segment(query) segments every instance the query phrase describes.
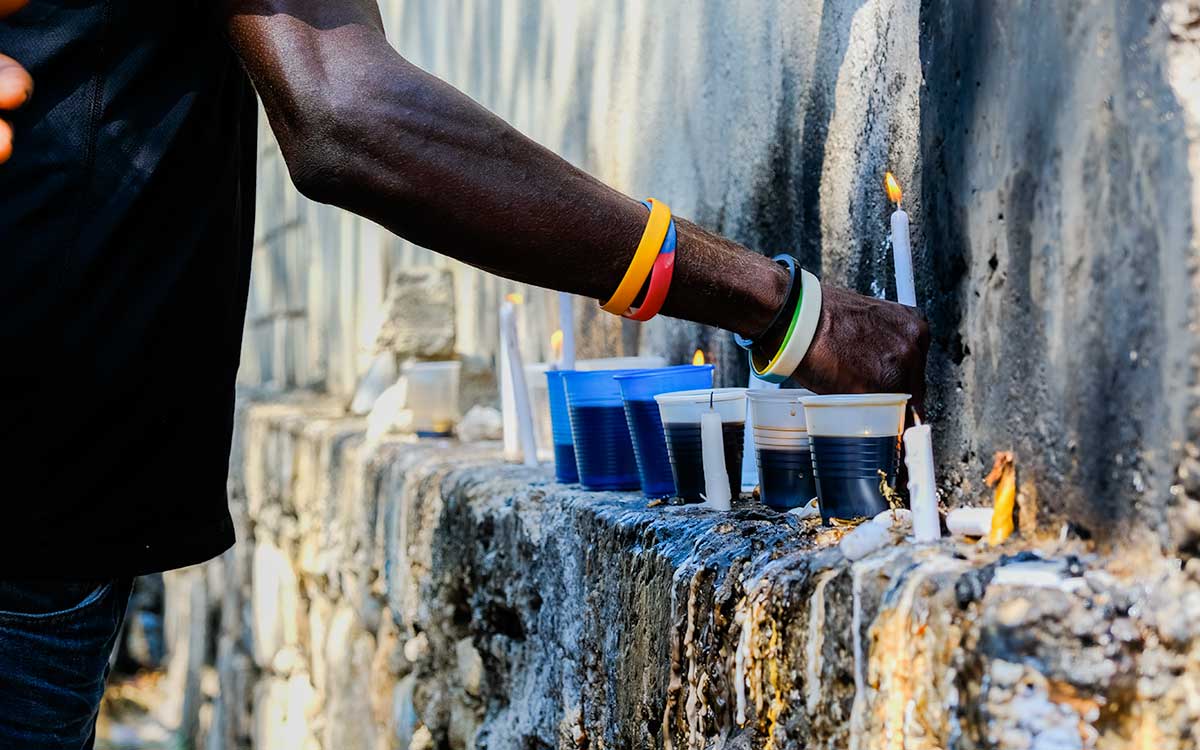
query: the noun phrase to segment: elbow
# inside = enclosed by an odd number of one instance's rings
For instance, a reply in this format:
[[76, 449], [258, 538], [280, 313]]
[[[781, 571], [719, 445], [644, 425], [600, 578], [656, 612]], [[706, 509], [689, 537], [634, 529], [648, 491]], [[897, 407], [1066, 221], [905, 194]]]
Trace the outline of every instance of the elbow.
[[293, 183], [301, 194], [313, 201], [351, 209], [356, 188], [366, 177], [365, 165], [371, 160], [365, 130], [365, 120], [371, 115], [363, 110], [358, 91], [350, 93], [346, 87], [324, 83], [310, 86], [302, 96], [294, 92], [283, 101], [264, 99], [264, 104]]
[[355, 181], [355, 159], [348, 146], [355, 140], [352, 133], [354, 126], [353, 116], [334, 103], [324, 102], [310, 102], [298, 116], [289, 118], [288, 128], [276, 129], [278, 141], [294, 186], [305, 197], [316, 202], [346, 207], [345, 200]]

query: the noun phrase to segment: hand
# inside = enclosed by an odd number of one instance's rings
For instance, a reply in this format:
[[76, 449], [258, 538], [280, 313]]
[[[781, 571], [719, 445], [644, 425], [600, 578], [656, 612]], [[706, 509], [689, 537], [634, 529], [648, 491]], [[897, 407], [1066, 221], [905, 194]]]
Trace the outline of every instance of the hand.
[[[28, 72], [14, 60], [0, 53], [0, 111], [12, 111], [23, 105], [32, 96], [33, 82]], [[0, 165], [11, 157], [13, 135], [11, 126], [0, 118]], [[0, 19], [18, 10], [26, 5], [29, 0], [0, 0]]]
[[914, 308], [857, 294], [847, 290], [823, 284], [821, 318], [816, 335], [794, 378], [817, 393], [860, 393], [875, 392], [912, 394], [911, 406], [920, 414], [925, 394], [925, 371], [929, 340], [928, 326], [920, 312]]

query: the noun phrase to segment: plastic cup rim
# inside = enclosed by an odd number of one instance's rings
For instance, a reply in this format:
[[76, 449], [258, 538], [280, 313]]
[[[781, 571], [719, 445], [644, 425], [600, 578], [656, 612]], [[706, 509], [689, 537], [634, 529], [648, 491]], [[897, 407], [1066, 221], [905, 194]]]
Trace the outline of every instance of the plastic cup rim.
[[872, 406], [903, 406], [911, 399], [911, 394], [895, 393], [871, 393], [869, 394], [840, 394], [816, 395], [802, 398], [802, 402], [805, 408], [852, 408]]
[[800, 402], [805, 398], [818, 395], [807, 389], [770, 389], [752, 388], [747, 391], [747, 398], [752, 401], [765, 402], [779, 402], [783, 403]]
[[660, 376], [670, 376], [694, 371], [707, 370], [713, 370], [714, 366], [710, 364], [700, 365], [687, 365], [662, 366], [661, 368], [650, 368], [625, 371], [618, 375], [613, 375], [616, 380], [630, 380]]
[[655, 401], [661, 405], [685, 405], [707, 403], [711, 393], [713, 403], [721, 403], [733, 401], [744, 398], [748, 388], [707, 388], [670, 392], [653, 396]]

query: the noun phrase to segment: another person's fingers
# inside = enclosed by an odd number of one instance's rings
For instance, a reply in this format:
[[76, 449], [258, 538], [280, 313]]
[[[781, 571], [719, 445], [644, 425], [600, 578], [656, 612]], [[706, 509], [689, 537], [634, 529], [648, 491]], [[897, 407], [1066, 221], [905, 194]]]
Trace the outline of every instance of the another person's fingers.
[[[11, 110], [18, 108], [26, 102], [32, 94], [33, 88], [33, 80], [27, 71], [14, 60], [0, 53], [0, 109]], [[1, 4], [5, 0], [0, 0]]]
[[4, 121], [0, 119], [0, 164], [4, 163], [10, 158], [12, 151], [12, 134], [11, 127]]

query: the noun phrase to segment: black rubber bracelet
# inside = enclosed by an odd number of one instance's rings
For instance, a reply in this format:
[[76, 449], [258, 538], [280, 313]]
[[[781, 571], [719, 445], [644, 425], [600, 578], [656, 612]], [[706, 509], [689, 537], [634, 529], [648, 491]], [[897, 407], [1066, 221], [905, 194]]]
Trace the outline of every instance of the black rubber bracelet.
[[[760, 339], [771, 331], [786, 317], [790, 323], [791, 311], [794, 308], [802, 287], [798, 280], [798, 266], [794, 257], [786, 254], [780, 254], [771, 259], [785, 267], [789, 272], [789, 281], [784, 303], [777, 312], [773, 320], [755, 339]], [[734, 342], [742, 349], [749, 351], [755, 346], [756, 340], [746, 338], [734, 333]]]

